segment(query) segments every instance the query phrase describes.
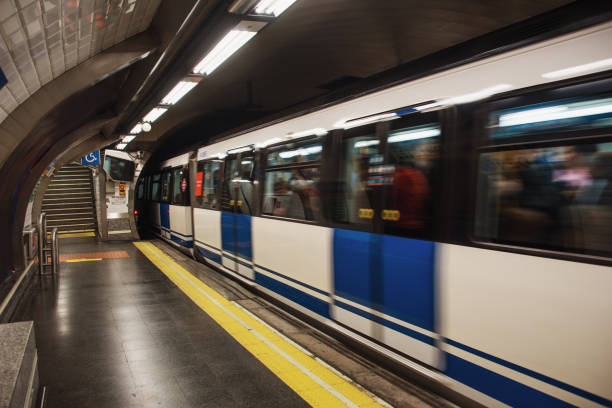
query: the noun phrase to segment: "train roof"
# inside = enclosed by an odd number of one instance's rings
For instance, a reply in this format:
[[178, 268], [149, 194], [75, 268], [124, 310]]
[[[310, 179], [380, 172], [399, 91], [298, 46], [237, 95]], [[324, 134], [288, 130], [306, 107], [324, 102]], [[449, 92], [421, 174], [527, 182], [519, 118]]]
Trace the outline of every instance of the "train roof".
[[337, 128], [342, 128], [347, 120], [364, 117], [380, 112], [391, 112], [407, 106], [427, 105], [433, 102], [446, 102], [450, 105], [488, 97], [503, 92], [553, 82], [559, 79], [542, 76], [548, 73], [612, 57], [612, 22], [607, 22], [589, 28], [517, 49], [455, 68], [371, 93], [309, 113], [299, 115], [232, 135], [225, 139], [198, 149], [198, 160], [225, 156], [228, 151], [247, 146], [260, 147], [290, 139], [296, 135], [328, 131]]

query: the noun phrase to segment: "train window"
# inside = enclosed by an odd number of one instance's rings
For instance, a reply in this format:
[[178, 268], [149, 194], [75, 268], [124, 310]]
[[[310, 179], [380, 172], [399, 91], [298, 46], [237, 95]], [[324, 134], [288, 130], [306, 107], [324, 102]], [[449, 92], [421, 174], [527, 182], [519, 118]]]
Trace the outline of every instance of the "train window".
[[159, 201], [160, 199], [160, 183], [161, 175], [159, 174], [154, 174], [152, 177], [152, 191], [151, 200], [154, 201]]
[[271, 170], [266, 172], [263, 210], [264, 214], [311, 221], [319, 218], [320, 206], [320, 193], [318, 188], [319, 176], [319, 167], [300, 167], [296, 168], [279, 170]]
[[313, 161], [320, 160], [322, 150], [322, 146], [319, 142], [315, 144], [308, 144], [297, 147], [288, 147], [273, 151], [267, 155], [267, 166], [275, 166], [292, 164]]
[[217, 195], [221, 165], [222, 161], [214, 160], [213, 161], [199, 162], [196, 175], [195, 192], [196, 203], [199, 207], [204, 208], [214, 209], [218, 208]]
[[495, 242], [534, 246], [547, 249], [566, 250], [582, 253], [610, 256], [612, 237], [612, 141], [605, 143], [594, 143], [488, 152], [480, 155], [475, 224], [475, 236]]
[[252, 214], [253, 208], [253, 184], [255, 164], [254, 157], [242, 155], [240, 161], [239, 166], [238, 177], [232, 180], [233, 185], [236, 194], [235, 198], [237, 201], [238, 212], [249, 215]]
[[145, 185], [142, 179], [138, 184], [137, 191], [137, 199], [141, 200], [144, 199], [144, 187]]
[[233, 186], [231, 180], [237, 177], [238, 175], [237, 158], [231, 158], [226, 160], [224, 170], [223, 185], [222, 189], [221, 204], [221, 210], [226, 211], [233, 211], [234, 202], [233, 191], [232, 193]]
[[166, 171], [162, 173], [161, 178], [161, 201], [166, 202], [170, 201], [170, 191], [171, 173], [170, 171]]
[[523, 135], [527, 132], [532, 133], [575, 130], [612, 126], [612, 98], [590, 98], [573, 98], [496, 111], [489, 115], [489, 138], [505, 138]]
[[439, 136], [441, 132], [438, 124], [428, 124], [392, 130], [388, 135], [387, 140], [388, 161], [383, 165], [378, 165], [370, 160], [370, 164], [368, 176], [368, 185], [384, 185], [384, 207], [380, 215], [384, 222], [384, 229], [386, 233], [396, 234], [419, 238], [431, 239], [433, 215], [433, 194], [437, 189], [439, 161]]
[[347, 138], [343, 141], [342, 152], [343, 150], [339, 189], [342, 196], [338, 199], [334, 200], [332, 216], [334, 222], [356, 224], [372, 224], [374, 216], [374, 192], [372, 186], [368, 182], [368, 172], [371, 160], [379, 153], [379, 141], [375, 134]]
[[173, 171], [173, 181], [172, 204], [181, 205], [189, 205], [188, 172], [187, 168], [184, 168], [175, 168]]

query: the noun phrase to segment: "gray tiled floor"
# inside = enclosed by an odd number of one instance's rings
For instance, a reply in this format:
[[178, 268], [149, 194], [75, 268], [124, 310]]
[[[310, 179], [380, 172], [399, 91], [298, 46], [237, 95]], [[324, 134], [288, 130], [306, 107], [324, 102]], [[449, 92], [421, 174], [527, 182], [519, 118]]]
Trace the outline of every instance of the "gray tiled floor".
[[109, 244], [83, 238], [62, 240], [61, 253], [126, 250], [131, 258], [75, 263], [61, 263], [61, 274], [56, 279], [46, 278], [34, 284], [27, 303], [17, 320], [35, 320], [41, 384], [47, 386], [48, 407], [273, 407], [299, 407], [308, 405], [243, 348], [207, 315], [196, 306], [130, 243]]

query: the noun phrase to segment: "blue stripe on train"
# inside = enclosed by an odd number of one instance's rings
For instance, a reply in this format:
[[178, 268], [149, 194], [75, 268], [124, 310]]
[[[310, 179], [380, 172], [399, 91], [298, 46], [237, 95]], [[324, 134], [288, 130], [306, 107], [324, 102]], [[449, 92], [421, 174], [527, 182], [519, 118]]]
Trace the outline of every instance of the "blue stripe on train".
[[421, 333], [401, 325], [395, 323], [360, 309], [352, 306], [340, 301], [336, 300], [335, 305], [353, 313], [389, 328], [430, 345], [435, 347], [435, 342], [433, 338]]
[[236, 262], [248, 268], [252, 268], [253, 266], [245, 261], [238, 257], [233, 257], [235, 256], [225, 253], [223, 253], [223, 256], [234, 262]]
[[260, 285], [296, 303], [318, 314], [327, 318], [330, 318], [330, 304], [318, 298], [303, 292], [295, 288], [278, 281], [265, 275], [255, 271], [255, 282]]
[[530, 387], [493, 372], [449, 353], [446, 353], [446, 366], [445, 373], [450, 377], [488, 395], [502, 402], [511, 406], [547, 408], [545, 407], [572, 407], [574, 406], [547, 394], [541, 392]]
[[206, 258], [218, 264], [222, 264], [222, 260], [221, 255], [215, 253], [198, 245], [196, 245], [196, 247], [200, 254]]
[[602, 405], [612, 407], [612, 401], [571, 385], [547, 376], [510, 362], [481, 351], [455, 341], [445, 337], [444, 342], [455, 347], [459, 348], [483, 358], [521, 373], [547, 383], [582, 397], [596, 402]]
[[171, 240], [176, 243], [182, 246], [190, 249], [193, 248], [193, 240], [185, 240], [176, 235], [175, 236], [173, 232], [171, 234]]

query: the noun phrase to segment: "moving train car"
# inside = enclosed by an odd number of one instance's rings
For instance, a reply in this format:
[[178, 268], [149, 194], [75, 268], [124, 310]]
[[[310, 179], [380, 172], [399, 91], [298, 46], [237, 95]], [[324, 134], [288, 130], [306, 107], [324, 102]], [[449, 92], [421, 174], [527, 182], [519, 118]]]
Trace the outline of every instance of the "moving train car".
[[158, 236], [185, 252], [193, 254], [192, 210], [190, 206], [189, 185], [189, 172], [188, 168], [189, 154], [187, 153], [168, 160], [163, 163], [158, 172], [152, 175], [144, 177], [137, 187], [137, 200], [143, 200], [146, 196], [148, 204], [140, 209], [142, 218], [146, 219], [151, 231]]
[[[180, 196], [182, 223], [193, 222], [194, 256], [340, 332], [486, 406], [612, 406], [612, 146], [612, 26], [611, 22], [407, 82], [219, 140], [191, 153], [191, 198]], [[145, 202], [164, 216], [163, 203], [174, 198], [156, 194], [156, 180], [172, 177], [169, 169], [144, 177]], [[174, 212], [166, 222], [156, 213], [150, 224], [172, 239]], [[163, 165], [185, 171], [186, 160]], [[179, 237], [191, 237], [191, 230], [184, 224]]]

